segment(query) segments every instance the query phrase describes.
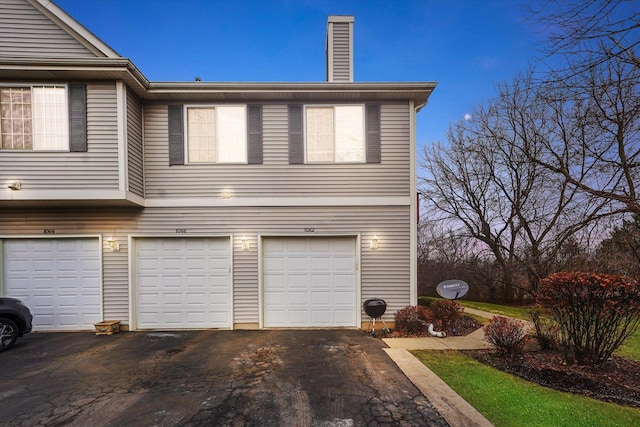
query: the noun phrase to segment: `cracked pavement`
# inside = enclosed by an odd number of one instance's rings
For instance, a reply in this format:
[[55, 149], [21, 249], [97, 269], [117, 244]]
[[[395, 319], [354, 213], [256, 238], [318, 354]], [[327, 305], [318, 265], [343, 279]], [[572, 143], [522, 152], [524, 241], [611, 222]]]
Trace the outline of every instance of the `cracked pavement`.
[[124, 332], [108, 336], [96, 336], [91, 333], [34, 333], [19, 339], [11, 350], [0, 354], [0, 425], [5, 426], [176, 426], [369, 426], [382, 425], [405, 426], [448, 426], [447, 422], [383, 351], [384, 343], [360, 331], [352, 330], [309, 330], [221, 331], [202, 331], [150, 332]]

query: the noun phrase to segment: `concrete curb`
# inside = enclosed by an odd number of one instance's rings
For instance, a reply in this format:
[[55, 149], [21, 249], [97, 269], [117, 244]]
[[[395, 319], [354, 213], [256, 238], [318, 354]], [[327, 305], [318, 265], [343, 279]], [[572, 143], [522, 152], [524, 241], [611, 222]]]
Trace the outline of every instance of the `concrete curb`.
[[489, 427], [494, 426], [485, 417], [452, 389], [441, 379], [427, 367], [405, 349], [399, 348], [383, 348], [385, 352], [422, 393], [436, 408], [449, 424], [454, 427]]

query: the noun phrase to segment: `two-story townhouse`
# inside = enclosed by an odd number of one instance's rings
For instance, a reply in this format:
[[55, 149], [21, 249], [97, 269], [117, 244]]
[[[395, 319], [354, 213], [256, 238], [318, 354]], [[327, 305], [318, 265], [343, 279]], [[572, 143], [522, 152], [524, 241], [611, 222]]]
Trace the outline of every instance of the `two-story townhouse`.
[[389, 323], [398, 309], [417, 303], [416, 258], [415, 118], [435, 87], [435, 83], [359, 83], [353, 81], [353, 16], [330, 16], [326, 27], [327, 83], [269, 83], [151, 82], [134, 66], [49, 0], [0, 0], [0, 295], [19, 296], [33, 309], [35, 330], [88, 330], [103, 319], [120, 320], [125, 329], [271, 328], [278, 327], [363, 327], [370, 321], [361, 304], [370, 297], [384, 298], [388, 306], [385, 318]]

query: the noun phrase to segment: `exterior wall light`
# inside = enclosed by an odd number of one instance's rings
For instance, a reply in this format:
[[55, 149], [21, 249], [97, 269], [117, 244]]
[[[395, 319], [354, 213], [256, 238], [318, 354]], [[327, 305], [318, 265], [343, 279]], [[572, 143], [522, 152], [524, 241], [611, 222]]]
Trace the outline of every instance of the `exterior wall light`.
[[370, 249], [375, 250], [379, 249], [378, 248], [378, 236], [376, 235], [374, 235], [370, 242]]
[[120, 251], [120, 247], [119, 242], [115, 241], [112, 236], [108, 237], [106, 241], [112, 250], [113, 251]]
[[241, 244], [242, 250], [249, 250], [250, 248], [250, 244], [245, 234], [241, 240]]
[[21, 189], [21, 181], [13, 181], [15, 182], [10, 182], [7, 186], [8, 188], [12, 190], [16, 190], [16, 191]]
[[231, 196], [231, 192], [227, 190], [223, 190], [225, 191], [222, 191], [222, 198], [225, 199], [229, 199]]

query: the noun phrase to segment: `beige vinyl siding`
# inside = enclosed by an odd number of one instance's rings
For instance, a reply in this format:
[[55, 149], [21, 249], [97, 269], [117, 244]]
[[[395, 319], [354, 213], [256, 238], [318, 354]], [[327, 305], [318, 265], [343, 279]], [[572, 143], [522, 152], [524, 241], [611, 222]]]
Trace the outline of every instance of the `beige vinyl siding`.
[[89, 58], [97, 56], [64, 31], [57, 25], [24, 0], [1, 0], [0, 5], [0, 56], [11, 57], [55, 57], [59, 58], [84, 57]]
[[141, 197], [144, 197], [143, 155], [142, 117], [142, 105], [138, 97], [131, 90], [127, 90], [127, 122], [126, 126], [127, 132], [128, 170], [128, 190]]
[[316, 164], [290, 165], [288, 160], [287, 115], [287, 104], [263, 104], [264, 160], [263, 165], [229, 165], [197, 164], [169, 166], [168, 148], [167, 105], [153, 104], [145, 106], [145, 181], [147, 198], [189, 198], [218, 197], [223, 190], [231, 190], [234, 197], [271, 197], [280, 196], [297, 197], [332, 196], [408, 196], [410, 191], [410, 109], [408, 103], [381, 105], [381, 150], [382, 160], [380, 164]]
[[107, 189], [118, 190], [118, 155], [117, 132], [116, 92], [114, 83], [87, 84], [87, 121], [88, 151], [80, 153], [64, 152], [24, 151], [0, 150], [0, 182], [19, 179], [24, 189], [37, 190]]
[[[103, 234], [103, 296], [102, 301], [104, 318], [122, 320], [127, 324], [128, 314], [128, 267], [126, 233], [132, 231], [135, 226], [135, 211], [111, 208], [107, 209], [31, 209], [27, 212], [23, 209], [3, 208], [0, 212], [0, 236], [38, 236], [55, 238], [70, 235], [78, 236]], [[113, 252], [104, 240], [110, 236], [121, 243], [120, 252]]]
[[[193, 235], [234, 236], [233, 273], [234, 323], [257, 324], [259, 320], [258, 261], [258, 236], [297, 235], [308, 237], [323, 235], [361, 235], [361, 296], [359, 303], [373, 296], [385, 299], [388, 305], [386, 320], [392, 320], [395, 311], [410, 304], [409, 286], [410, 240], [408, 225], [410, 214], [410, 207], [382, 207], [378, 207], [260, 208], [148, 208], [143, 210], [131, 209], [31, 209], [28, 215], [20, 209], [3, 209], [0, 213], [0, 236], [17, 235], [33, 236], [42, 235], [44, 229], [53, 230], [58, 237], [64, 235], [102, 234], [104, 239], [111, 236], [120, 243], [120, 251], [115, 252], [103, 241], [103, 293], [104, 317], [128, 323], [129, 273], [127, 235], [176, 235], [176, 229], [185, 230], [181, 237]], [[374, 233], [379, 239], [379, 249], [374, 251], [369, 248], [369, 242]], [[250, 251], [241, 250], [241, 240], [245, 234], [250, 243]]]

